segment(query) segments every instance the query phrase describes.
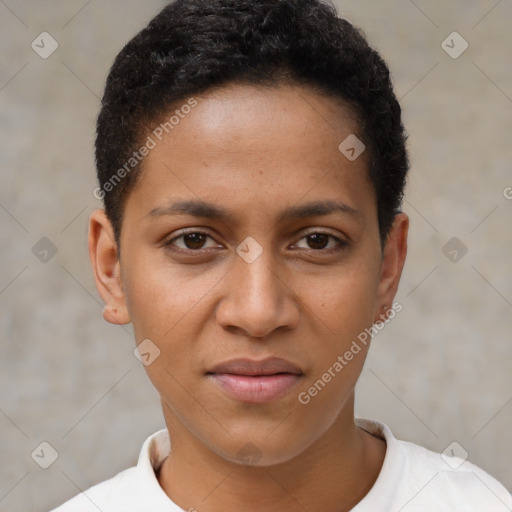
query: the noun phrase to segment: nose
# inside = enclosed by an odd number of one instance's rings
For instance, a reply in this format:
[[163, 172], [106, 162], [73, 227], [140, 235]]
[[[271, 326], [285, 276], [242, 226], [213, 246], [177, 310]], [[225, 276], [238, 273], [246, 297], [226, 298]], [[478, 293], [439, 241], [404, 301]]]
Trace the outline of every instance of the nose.
[[262, 338], [266, 337], [278, 329], [285, 330], [295, 329], [299, 320], [299, 311], [297, 297], [289, 278], [289, 274], [284, 275], [282, 267], [274, 262], [270, 250], [264, 250], [256, 260], [249, 263], [237, 255], [232, 271], [227, 275], [224, 284], [224, 292], [216, 311], [217, 322], [224, 328], [232, 332], [251, 337]]

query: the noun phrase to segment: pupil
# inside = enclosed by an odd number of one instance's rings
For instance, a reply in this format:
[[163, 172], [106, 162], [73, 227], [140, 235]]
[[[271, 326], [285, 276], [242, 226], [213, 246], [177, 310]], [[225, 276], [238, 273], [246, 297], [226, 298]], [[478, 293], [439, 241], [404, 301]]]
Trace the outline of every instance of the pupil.
[[185, 241], [185, 245], [190, 249], [199, 249], [204, 243], [205, 235], [198, 233], [192, 233], [194, 234], [189, 234], [185, 235], [184, 239]]
[[309, 235], [309, 246], [315, 249], [323, 249], [327, 246], [328, 242], [328, 235], [319, 233], [317, 234]]

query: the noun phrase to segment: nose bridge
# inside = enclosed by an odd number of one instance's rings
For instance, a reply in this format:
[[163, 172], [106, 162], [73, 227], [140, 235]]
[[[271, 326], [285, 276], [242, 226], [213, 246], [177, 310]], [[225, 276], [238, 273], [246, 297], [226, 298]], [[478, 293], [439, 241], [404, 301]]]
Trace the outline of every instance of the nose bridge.
[[263, 337], [280, 327], [286, 326], [290, 328], [298, 322], [298, 311], [287, 288], [279, 277], [279, 270], [270, 248], [263, 247], [253, 239], [247, 239], [238, 247], [227, 289], [217, 312], [219, 323], [225, 327], [236, 328], [253, 337]]
[[244, 301], [257, 304], [263, 302], [271, 301], [274, 302], [279, 300], [279, 282], [276, 272], [274, 259], [270, 248], [263, 248], [255, 239], [248, 237], [237, 249], [238, 258], [235, 265], [235, 286], [241, 293], [241, 297]]

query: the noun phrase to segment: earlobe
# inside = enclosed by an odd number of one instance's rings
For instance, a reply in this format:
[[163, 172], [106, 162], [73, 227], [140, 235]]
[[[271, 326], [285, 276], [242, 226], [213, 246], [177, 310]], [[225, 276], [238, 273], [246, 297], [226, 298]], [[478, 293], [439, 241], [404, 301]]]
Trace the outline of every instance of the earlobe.
[[110, 323], [114, 324], [123, 325], [129, 322], [129, 318], [127, 321], [124, 316], [122, 319], [119, 315], [119, 311], [115, 308], [107, 304], [104, 308], [103, 312], [103, 316], [104, 320]]
[[380, 279], [378, 287], [378, 298], [376, 304], [376, 308], [374, 322], [383, 322], [383, 316], [392, 306], [395, 295], [399, 284], [407, 253], [407, 239], [409, 224], [409, 217], [404, 213], [399, 213], [395, 218], [391, 229], [386, 240], [383, 252]]
[[89, 224], [89, 253], [94, 275], [96, 286], [100, 295], [106, 304], [103, 313], [104, 319], [110, 323], [122, 325], [130, 322], [123, 285], [121, 278], [119, 254], [112, 226], [104, 211], [100, 209], [93, 212], [90, 217]]

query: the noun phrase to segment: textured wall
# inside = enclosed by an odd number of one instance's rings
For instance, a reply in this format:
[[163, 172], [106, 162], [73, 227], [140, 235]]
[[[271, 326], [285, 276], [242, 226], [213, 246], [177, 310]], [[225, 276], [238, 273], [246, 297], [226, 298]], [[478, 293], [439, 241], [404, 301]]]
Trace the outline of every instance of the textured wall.
[[[102, 303], [94, 287], [86, 246], [88, 214], [100, 204], [92, 195], [95, 185], [93, 151], [94, 124], [107, 71], [118, 50], [164, 5], [162, 1], [4, 0], [0, 2], [1, 65], [0, 70], [0, 213], [2, 262], [0, 268], [0, 511], [45, 511], [84, 489], [135, 463], [142, 439], [163, 425], [157, 395], [134, 356], [131, 329], [111, 326], [101, 319]], [[512, 489], [512, 371], [512, 257], [512, 174], [510, 142], [512, 123], [512, 2], [505, 0], [391, 1], [338, 1], [341, 13], [361, 27], [390, 64], [410, 137], [412, 168], [404, 208], [411, 218], [410, 250], [398, 297], [404, 309], [376, 338], [359, 385], [357, 414], [386, 421], [398, 437], [441, 451], [456, 440], [473, 460]], [[59, 452], [56, 462], [43, 471], [30, 455], [45, 440]], [[52, 50], [49, 36], [36, 37], [47, 30], [59, 46], [46, 60], [37, 55]], [[458, 57], [465, 41], [449, 35], [456, 30], [470, 46]]]

